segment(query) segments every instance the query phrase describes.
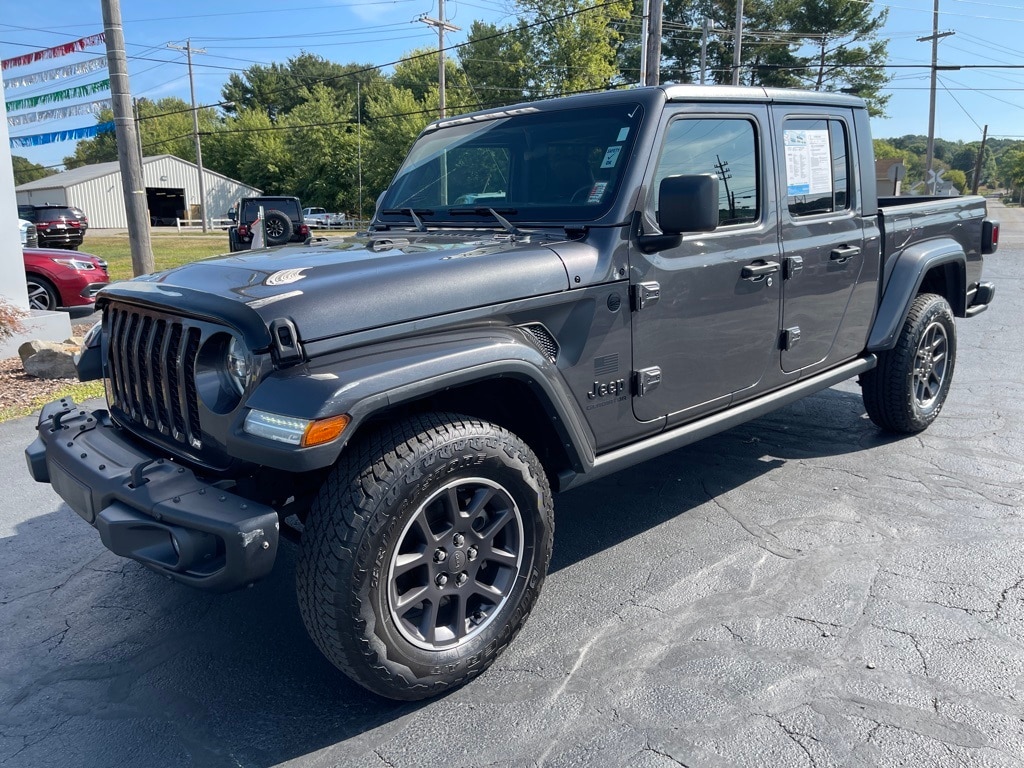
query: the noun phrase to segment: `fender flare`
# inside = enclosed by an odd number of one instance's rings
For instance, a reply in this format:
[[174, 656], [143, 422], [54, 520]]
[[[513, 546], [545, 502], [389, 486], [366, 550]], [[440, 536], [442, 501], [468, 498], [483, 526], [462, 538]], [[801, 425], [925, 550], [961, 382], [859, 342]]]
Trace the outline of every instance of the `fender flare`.
[[952, 263], [958, 267], [959, 284], [950, 287], [964, 297], [966, 289], [966, 256], [961, 245], [951, 238], [940, 238], [910, 246], [898, 255], [884, 290], [868, 339], [867, 350], [871, 352], [885, 351], [894, 347], [903, 324], [926, 276], [933, 268]]
[[[345, 350], [304, 365], [279, 370], [264, 379], [248, 399], [229, 438], [228, 452], [239, 458], [292, 471], [303, 471], [330, 466], [366, 422], [380, 411], [450, 389], [494, 379], [514, 379], [525, 384], [536, 394], [560, 439], [573, 467], [580, 471], [595, 464], [595, 438], [554, 364], [515, 327], [487, 327], [446, 333]], [[250, 408], [311, 420], [347, 413], [352, 420], [340, 439], [332, 443], [312, 448], [285, 447], [242, 432], [242, 420]]]

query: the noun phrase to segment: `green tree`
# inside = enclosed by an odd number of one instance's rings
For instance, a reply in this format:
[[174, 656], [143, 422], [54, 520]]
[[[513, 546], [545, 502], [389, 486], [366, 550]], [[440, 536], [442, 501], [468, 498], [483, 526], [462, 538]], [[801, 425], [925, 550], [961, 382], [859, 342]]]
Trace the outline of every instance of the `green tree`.
[[[195, 150], [191, 106], [180, 98], [168, 97], [154, 102], [143, 97], [137, 101], [138, 123], [144, 155], [170, 154], [195, 163]], [[68, 169], [91, 164], [118, 160], [115, 133], [109, 132], [78, 142], [74, 154], [63, 160]], [[214, 108], [200, 108], [199, 113], [200, 133], [209, 133], [218, 129], [221, 123]], [[98, 122], [113, 121], [113, 111], [105, 110], [98, 115]]]
[[261, 110], [272, 120], [277, 120], [280, 116], [288, 113], [304, 101], [302, 88], [308, 89], [319, 83], [332, 91], [340, 104], [346, 99], [355, 97], [358, 82], [362, 89], [382, 79], [382, 75], [371, 65], [351, 63], [343, 65], [332, 62], [314, 54], [304, 52], [283, 63], [257, 64], [247, 68], [241, 74], [232, 73], [222, 89], [225, 113], [233, 116], [244, 110]]
[[334, 210], [352, 210], [356, 209], [357, 147], [356, 125], [352, 117], [354, 113], [354, 101], [338, 104], [331, 89], [321, 83], [307, 90], [307, 98], [289, 113], [288, 121], [297, 127], [284, 132], [285, 147], [293, 163], [293, 192], [298, 195], [305, 205], [319, 206]]
[[964, 171], [956, 169], [950, 169], [945, 171], [943, 178], [954, 186], [962, 194], [968, 190], [968, 178]]
[[[403, 57], [405, 60], [397, 64], [389, 80], [390, 84], [399, 89], [410, 91], [417, 101], [424, 101], [431, 93], [438, 102], [438, 76], [439, 70], [436, 50], [424, 48], [414, 50]], [[468, 103], [470, 111], [474, 105], [465, 74], [454, 60], [446, 57], [445, 63], [446, 101], [454, 105], [462, 111], [467, 111], [464, 105]]]
[[898, 159], [905, 160], [908, 153], [904, 150], [899, 149], [889, 141], [881, 139], [874, 139], [873, 144], [875, 159], [879, 160]]
[[804, 76], [807, 83], [815, 90], [850, 91], [865, 99], [871, 116], [882, 116], [890, 96], [882, 91], [891, 78], [884, 68], [887, 58], [887, 40], [880, 37], [888, 14], [887, 8], [874, 15], [874, 5], [856, 0], [782, 0], [790, 3], [786, 15], [793, 34], [802, 36], [809, 51], [809, 67]]
[[538, 64], [534, 87], [535, 95], [544, 95], [602, 89], [608, 87], [618, 75], [617, 52], [622, 36], [615, 24], [630, 17], [633, 5], [632, 0], [626, 0], [596, 6], [577, 0], [516, 0], [520, 18], [528, 23], [546, 22], [532, 28], [532, 57]]
[[21, 156], [16, 155], [12, 155], [12, 161], [15, 185], [19, 185], [55, 174], [55, 170], [32, 162]]
[[[368, 127], [363, 148], [363, 178], [366, 198], [372, 201], [387, 188], [416, 137], [437, 114], [438, 104], [436, 92], [419, 102], [410, 90], [398, 88], [388, 82], [373, 85], [367, 100]], [[366, 204], [367, 213], [373, 206]]]
[[467, 38], [467, 45], [459, 49], [459, 61], [469, 86], [481, 106], [517, 103], [529, 99], [531, 84], [536, 78], [531, 55], [531, 42], [530, 31], [521, 24], [502, 29], [494, 25], [476, 21], [471, 25]]
[[[112, 130], [108, 132], [101, 133], [92, 138], [79, 140], [72, 155], [64, 157], [63, 163], [68, 170], [75, 168], [98, 163], [114, 161], [118, 159], [115, 134]], [[113, 110], [102, 110], [97, 116], [97, 123], [113, 121]]]

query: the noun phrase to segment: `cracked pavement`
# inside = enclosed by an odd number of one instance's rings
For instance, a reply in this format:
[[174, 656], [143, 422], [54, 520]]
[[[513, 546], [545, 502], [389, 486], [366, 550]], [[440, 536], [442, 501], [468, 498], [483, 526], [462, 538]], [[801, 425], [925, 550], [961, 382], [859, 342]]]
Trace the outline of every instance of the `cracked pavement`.
[[959, 351], [952, 392], [940, 419], [922, 435], [897, 440], [879, 433], [864, 415], [857, 385], [851, 381], [741, 427], [558, 497], [554, 563], [543, 594], [524, 631], [487, 674], [440, 700], [405, 705], [376, 699], [333, 670], [305, 636], [293, 592], [294, 548], [286, 544], [271, 576], [248, 591], [212, 596], [178, 586], [104, 550], [95, 532], [26, 472], [20, 453], [33, 436], [34, 418], [0, 424], [1, 481], [8, 495], [0, 525], [0, 766], [479, 766], [953, 766], [1024, 766], [1024, 347], [1018, 328], [1024, 309], [1019, 263], [1024, 254], [1024, 213], [996, 209], [1004, 230], [999, 254], [987, 258], [986, 276], [998, 285], [993, 308], [975, 319], [958, 321]]

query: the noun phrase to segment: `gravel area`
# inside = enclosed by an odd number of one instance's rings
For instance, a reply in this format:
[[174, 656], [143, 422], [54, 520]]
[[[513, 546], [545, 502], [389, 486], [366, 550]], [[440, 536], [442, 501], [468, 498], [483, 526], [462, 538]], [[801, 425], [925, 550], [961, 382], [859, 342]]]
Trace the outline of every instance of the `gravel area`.
[[[78, 379], [40, 379], [25, 372], [20, 357], [14, 357], [0, 360], [0, 411], [12, 408], [26, 407], [42, 398], [55, 396], [70, 385], [76, 383]], [[91, 326], [91, 323], [77, 323], [72, 326], [73, 335], [79, 337], [86, 333]]]

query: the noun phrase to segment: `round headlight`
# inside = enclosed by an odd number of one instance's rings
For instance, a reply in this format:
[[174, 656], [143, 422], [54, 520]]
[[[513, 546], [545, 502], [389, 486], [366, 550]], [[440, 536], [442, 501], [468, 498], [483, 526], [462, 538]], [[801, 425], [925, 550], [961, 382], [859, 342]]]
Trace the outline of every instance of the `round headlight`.
[[232, 336], [227, 348], [225, 362], [229, 378], [239, 395], [243, 394], [251, 378], [253, 366], [251, 356], [241, 341], [236, 337]]

